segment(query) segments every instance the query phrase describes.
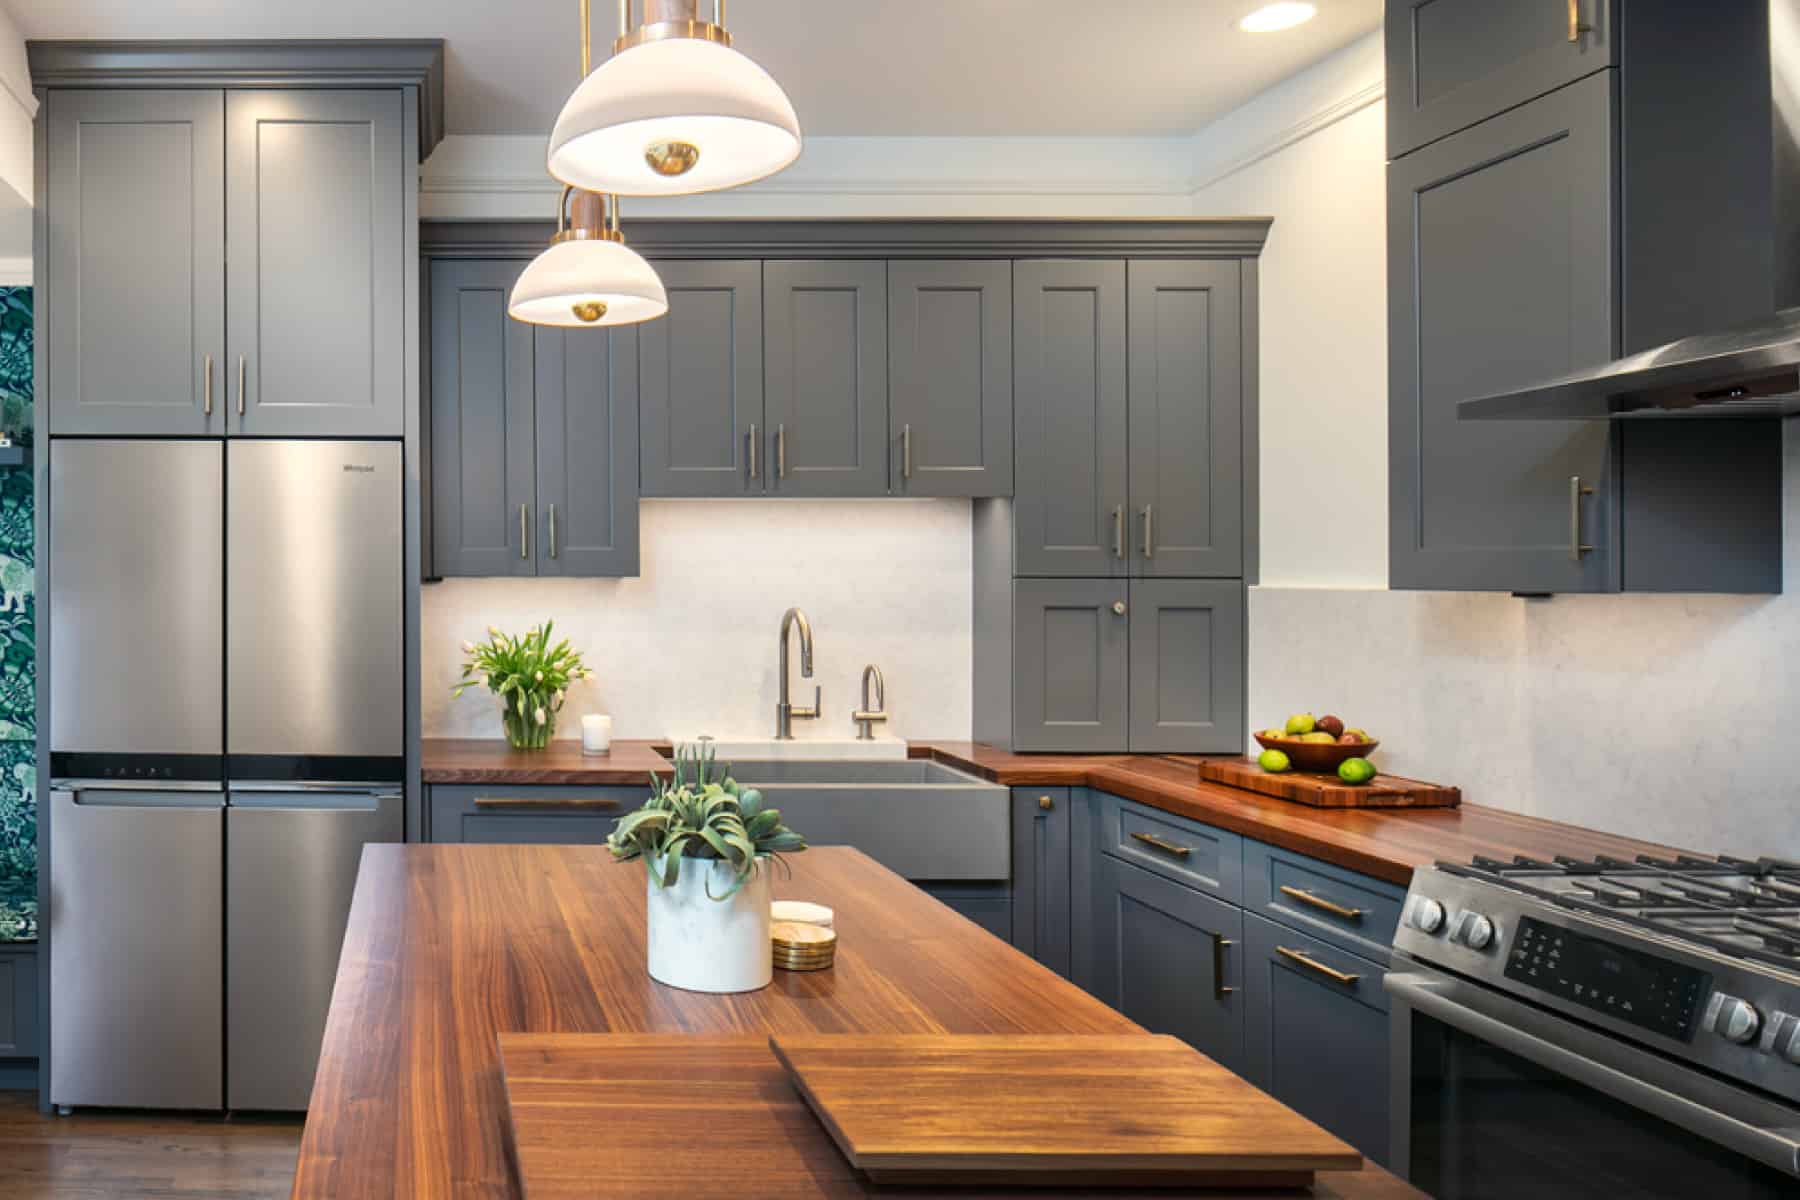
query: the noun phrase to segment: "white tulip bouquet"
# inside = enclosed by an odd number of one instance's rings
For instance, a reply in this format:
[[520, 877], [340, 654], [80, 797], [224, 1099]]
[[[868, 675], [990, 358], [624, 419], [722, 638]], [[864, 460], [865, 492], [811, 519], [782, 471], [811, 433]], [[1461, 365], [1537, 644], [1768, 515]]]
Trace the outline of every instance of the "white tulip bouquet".
[[484, 643], [465, 642], [462, 647], [467, 656], [460, 681], [452, 690], [458, 698], [470, 687], [484, 686], [500, 699], [505, 736], [511, 745], [519, 749], [542, 749], [550, 743], [569, 685], [577, 680], [594, 678], [594, 673], [583, 665], [582, 657], [566, 638], [551, 647], [550, 637], [554, 622], [547, 622], [519, 637], [509, 636], [490, 626]]

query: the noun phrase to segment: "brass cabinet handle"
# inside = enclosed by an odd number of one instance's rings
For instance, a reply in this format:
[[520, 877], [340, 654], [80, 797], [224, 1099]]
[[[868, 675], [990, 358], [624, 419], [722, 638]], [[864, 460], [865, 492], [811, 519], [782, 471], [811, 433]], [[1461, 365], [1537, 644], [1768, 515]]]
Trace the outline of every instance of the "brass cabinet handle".
[[523, 503], [520, 506], [519, 522], [520, 542], [520, 558], [525, 560], [528, 556], [528, 534], [529, 520], [528, 505]]
[[246, 411], [246, 358], [245, 354], [240, 354], [238, 364], [237, 415], [244, 417]]
[[1154, 834], [1139, 831], [1135, 831], [1130, 834], [1134, 839], [1181, 859], [1188, 858], [1191, 852], [1190, 848], [1170, 842]]
[[203, 415], [209, 418], [213, 412], [213, 356], [208, 352], [204, 357]]
[[559, 797], [551, 798], [520, 796], [493, 796], [477, 795], [472, 802], [475, 808], [502, 808], [539, 807], [608, 809], [618, 807], [618, 801], [610, 798], [600, 797]]
[[1113, 511], [1113, 553], [1115, 558], [1120, 559], [1125, 558], [1124, 535], [1124, 515], [1125, 509], [1123, 505], [1117, 505]]
[[556, 516], [556, 505], [552, 502], [548, 507], [548, 543], [549, 557], [555, 560], [558, 556], [557, 525]]
[[1594, 551], [1595, 547], [1582, 542], [1581, 498], [1595, 493], [1593, 488], [1583, 486], [1579, 475], [1569, 477], [1570, 560], [1579, 564], [1582, 554]]
[[1361, 975], [1342, 972], [1316, 960], [1300, 951], [1277, 945], [1276, 950], [1278, 954], [1289, 960], [1327, 977], [1340, 984], [1351, 985], [1360, 981]]
[[1578, 43], [1582, 34], [1592, 32], [1594, 28], [1592, 24], [1585, 21], [1581, 18], [1580, 0], [1568, 0], [1568, 43]]
[[1346, 907], [1309, 892], [1282, 884], [1279, 888], [1280, 893], [1302, 903], [1347, 920], [1360, 922], [1365, 910]]
[[1144, 508], [1142, 513], [1143, 523], [1143, 556], [1147, 559], [1154, 559], [1153, 510], [1153, 505], [1147, 504]]
[[748, 432], [749, 444], [748, 464], [749, 478], [754, 481], [759, 478], [758, 430], [756, 423], [750, 423]]
[[1235, 944], [1232, 940], [1226, 938], [1219, 934], [1213, 933], [1213, 964], [1215, 984], [1215, 998], [1220, 999], [1235, 992], [1237, 988], [1226, 986], [1223, 982], [1225, 949]]
[[1050, 811], [1054, 809], [1054, 801], [1050, 795], [1046, 794], [1038, 797], [1038, 803], [1041, 810]]
[[912, 434], [910, 424], [904, 424], [902, 432], [902, 479], [910, 479], [912, 475]]
[[785, 445], [785, 423], [778, 423], [776, 439], [777, 478], [785, 480], [786, 474]]

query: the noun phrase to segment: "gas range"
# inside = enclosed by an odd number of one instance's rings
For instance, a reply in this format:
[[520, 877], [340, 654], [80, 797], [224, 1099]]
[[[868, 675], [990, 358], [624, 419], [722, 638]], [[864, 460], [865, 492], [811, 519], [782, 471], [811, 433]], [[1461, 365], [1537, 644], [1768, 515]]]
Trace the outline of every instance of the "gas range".
[[1695, 857], [1541, 861], [1521, 856], [1509, 863], [1479, 857], [1470, 865], [1443, 863], [1416, 873], [1393, 945], [1398, 955], [1454, 973], [1751, 1087], [1800, 1103], [1800, 863]]

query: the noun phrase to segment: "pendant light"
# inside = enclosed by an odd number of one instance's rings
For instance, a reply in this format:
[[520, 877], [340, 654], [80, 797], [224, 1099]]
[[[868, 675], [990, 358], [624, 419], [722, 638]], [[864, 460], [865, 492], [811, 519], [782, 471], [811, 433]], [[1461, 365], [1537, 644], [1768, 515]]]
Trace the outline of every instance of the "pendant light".
[[684, 195], [730, 188], [770, 176], [795, 161], [802, 148], [797, 114], [782, 89], [760, 66], [733, 49], [724, 25], [724, 0], [714, 0], [713, 21], [698, 20], [698, 0], [642, 0], [644, 23], [632, 29], [630, 0], [619, 0], [620, 29], [614, 56], [585, 78], [563, 108], [549, 142], [548, 167], [553, 177], [578, 188], [627, 195]]
[[[669, 309], [665, 288], [648, 261], [624, 245], [618, 226], [618, 199], [565, 187], [559, 202], [558, 227], [550, 246], [529, 264], [512, 289], [508, 311], [512, 318], [532, 324], [573, 328], [587, 328], [637, 323], [662, 316]], [[565, 229], [563, 216], [572, 195], [574, 200], [572, 215]], [[610, 198], [610, 223], [606, 213]]]

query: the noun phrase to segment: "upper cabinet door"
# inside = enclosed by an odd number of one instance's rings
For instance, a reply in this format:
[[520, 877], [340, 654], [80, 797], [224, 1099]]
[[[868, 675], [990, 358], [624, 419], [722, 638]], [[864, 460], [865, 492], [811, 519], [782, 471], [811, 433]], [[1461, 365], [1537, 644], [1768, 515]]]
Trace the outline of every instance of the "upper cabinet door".
[[1029, 576], [1101, 577], [1126, 573], [1129, 550], [1126, 358], [1126, 267], [1122, 261], [1078, 260], [1074, 261], [1020, 261], [1014, 266], [1015, 478], [1014, 506], [1015, 574]]
[[892, 490], [897, 494], [920, 496], [1004, 496], [1013, 493], [1013, 432], [1011, 263], [1003, 261], [894, 261], [889, 264], [890, 441]]
[[1014, 581], [1014, 749], [1019, 751], [1120, 752], [1127, 748], [1128, 656], [1127, 584], [1124, 580], [1018, 579]]
[[525, 265], [518, 261], [450, 261], [430, 265], [432, 574], [443, 576], [531, 575], [535, 572], [532, 510], [535, 496], [534, 415], [534, 329], [507, 316], [508, 293]]
[[886, 429], [888, 401], [886, 264], [882, 262], [771, 261], [764, 265], [766, 379], [764, 448], [770, 468], [766, 483], [770, 494], [801, 496], [880, 496], [887, 493]]
[[1243, 426], [1242, 327], [1240, 268], [1236, 261], [1170, 261], [1133, 261], [1129, 265], [1129, 347], [1130, 511], [1127, 534], [1132, 574], [1146, 576], [1240, 577], [1243, 569]]
[[669, 261], [654, 264], [668, 294], [670, 309], [665, 316], [639, 326], [642, 433], [641, 489], [644, 496], [681, 497], [733, 496], [763, 492], [769, 467], [763, 445], [763, 339], [761, 263], [753, 261]]
[[638, 462], [637, 327], [623, 327], [610, 330], [535, 330], [537, 511], [536, 563], [538, 574], [594, 577], [638, 575]]
[[405, 333], [405, 181], [410, 165], [402, 152], [401, 91], [230, 91], [226, 99], [228, 184], [230, 431], [255, 436], [400, 436], [404, 430]]
[[1239, 580], [1137, 580], [1130, 584], [1130, 748], [1133, 753], [1237, 753], [1245, 745], [1245, 588]]
[[39, 309], [44, 327], [49, 433], [61, 434], [200, 435], [224, 431], [224, 98], [220, 91], [53, 91], [46, 99], [47, 173], [45, 295]]
[[1612, 358], [1616, 342], [1613, 101], [1611, 72], [1596, 75], [1398, 160], [1389, 166], [1390, 586], [1397, 588], [1543, 592], [1604, 590], [1616, 583], [1607, 422], [1469, 422], [1456, 419], [1459, 401], [1528, 384]]
[[1612, 0], [1388, 0], [1385, 27], [1388, 131], [1388, 157], [1392, 159], [1531, 100], [1593, 72], [1614, 65], [1618, 42]]

